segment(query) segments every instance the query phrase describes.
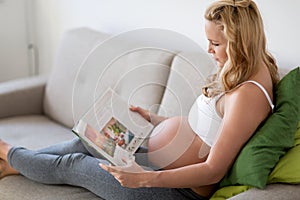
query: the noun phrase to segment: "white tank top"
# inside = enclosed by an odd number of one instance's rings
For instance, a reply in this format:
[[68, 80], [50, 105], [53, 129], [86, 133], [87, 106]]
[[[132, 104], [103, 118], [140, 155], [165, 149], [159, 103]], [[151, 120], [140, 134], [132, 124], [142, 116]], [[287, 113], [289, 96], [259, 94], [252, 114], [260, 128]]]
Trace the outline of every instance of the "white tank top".
[[[202, 94], [198, 97], [194, 103], [191, 108], [188, 116], [188, 120], [189, 124], [192, 129], [207, 145], [212, 146], [216, 141], [219, 128], [221, 126], [222, 118], [219, 114], [216, 109], [216, 102], [226, 93], [222, 93], [212, 98], [209, 98]], [[250, 80], [242, 83], [237, 86], [238, 87], [246, 83], [252, 83], [259, 87], [264, 93], [271, 107], [272, 111], [273, 111], [274, 106], [270, 97], [266, 90], [262, 85], [255, 81]]]

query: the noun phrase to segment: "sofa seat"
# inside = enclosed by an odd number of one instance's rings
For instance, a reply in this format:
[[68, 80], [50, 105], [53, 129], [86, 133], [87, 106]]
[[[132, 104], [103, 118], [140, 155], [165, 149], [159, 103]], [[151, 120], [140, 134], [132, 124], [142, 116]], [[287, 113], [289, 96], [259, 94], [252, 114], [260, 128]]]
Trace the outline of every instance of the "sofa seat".
[[49, 145], [54, 144], [73, 138], [75, 135], [71, 131], [71, 130], [53, 121], [47, 117], [43, 115], [30, 115], [28, 116], [22, 116], [6, 118], [0, 120], [0, 125], [1, 139], [13, 145], [25, 147], [31, 149], [38, 149]]
[[238, 195], [231, 197], [230, 200], [251, 200], [255, 199], [268, 200], [295, 200], [300, 199], [300, 190], [299, 185], [283, 184], [271, 184], [266, 187], [266, 188], [262, 190], [262, 189], [253, 188]]
[[[27, 116], [22, 116], [6, 118], [0, 120], [0, 127], [1, 139], [2, 139], [14, 145], [22, 146], [31, 149], [39, 149], [54, 144], [74, 138], [75, 136], [70, 129], [57, 123], [43, 115], [29, 115]], [[77, 187], [67, 186], [45, 185], [30, 180], [22, 176], [10, 176], [2, 179], [0, 183], [0, 199], [11, 200], [21, 199], [24, 200], [53, 200], [53, 194], [61, 199], [72, 200], [86, 199], [97, 200], [101, 199], [85, 189]], [[16, 188], [19, 192], [15, 192]], [[14, 187], [10, 186], [14, 185]]]
[[[35, 182], [28, 179], [22, 176], [9, 176], [11, 177], [6, 177], [1, 181], [0, 186], [0, 199], [7, 200], [48, 200], [60, 199], [67, 200], [80, 200], [84, 199], [95, 200], [101, 200], [101, 199], [85, 189], [81, 188], [64, 185], [46, 185]], [[17, 192], [15, 191], [17, 188]], [[14, 187], [11, 186], [14, 185]]]

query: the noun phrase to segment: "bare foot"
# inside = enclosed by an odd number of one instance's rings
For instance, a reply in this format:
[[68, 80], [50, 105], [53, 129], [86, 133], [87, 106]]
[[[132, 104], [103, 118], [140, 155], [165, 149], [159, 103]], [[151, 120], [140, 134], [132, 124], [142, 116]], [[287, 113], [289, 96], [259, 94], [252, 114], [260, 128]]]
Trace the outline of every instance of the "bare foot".
[[19, 172], [12, 168], [9, 164], [7, 160], [7, 156], [9, 151], [12, 147], [11, 145], [4, 142], [5, 141], [0, 140], [0, 179], [1, 179], [6, 176], [10, 175], [14, 175], [19, 174]]
[[12, 168], [8, 163], [8, 162], [2, 159], [0, 159], [0, 179], [1, 179], [7, 176], [12, 175], [18, 175], [19, 173], [19, 172]]

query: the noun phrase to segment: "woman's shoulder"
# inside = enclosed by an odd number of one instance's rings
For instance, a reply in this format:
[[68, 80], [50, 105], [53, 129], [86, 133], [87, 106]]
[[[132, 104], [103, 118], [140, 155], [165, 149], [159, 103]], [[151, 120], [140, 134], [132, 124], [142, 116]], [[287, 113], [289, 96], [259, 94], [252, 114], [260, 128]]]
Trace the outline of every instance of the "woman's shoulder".
[[241, 85], [233, 90], [226, 93], [225, 96], [225, 110], [236, 109], [246, 113], [251, 112], [256, 112], [257, 114], [261, 113], [263, 115], [261, 116], [266, 116], [272, 109], [273, 105], [272, 101], [272, 97], [268, 97], [268, 93], [266, 89], [264, 93], [262, 88], [252, 81], [250, 81]]
[[267, 66], [264, 65], [260, 67], [259, 71], [252, 76], [247, 80], [240, 83], [235, 87], [226, 93], [230, 94], [251, 95], [259, 94], [262, 92], [267, 94], [272, 100], [273, 98], [273, 84], [271, 76]]
[[225, 97], [232, 99], [238, 98], [238, 99], [247, 101], [250, 100], [260, 100], [256, 98], [259, 98], [261, 95], [263, 90], [267, 92], [267, 90], [263, 85], [256, 81], [250, 80], [248, 81], [246, 81], [240, 84], [236, 87], [233, 89], [225, 93]]
[[228, 99], [232, 100], [228, 102], [230, 102], [238, 100], [249, 101], [247, 100], [255, 99], [255, 97], [259, 91], [258, 90], [256, 86], [252, 84], [244, 83], [239, 85], [233, 89], [229, 91], [225, 92], [225, 100], [230, 100]]

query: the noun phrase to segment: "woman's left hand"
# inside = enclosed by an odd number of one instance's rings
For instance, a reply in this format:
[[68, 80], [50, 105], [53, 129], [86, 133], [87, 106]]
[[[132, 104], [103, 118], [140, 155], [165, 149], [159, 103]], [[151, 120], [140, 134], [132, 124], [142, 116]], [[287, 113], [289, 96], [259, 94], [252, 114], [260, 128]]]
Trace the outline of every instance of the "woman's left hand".
[[154, 177], [150, 174], [152, 173], [151, 171], [147, 171], [145, 170], [133, 160], [127, 161], [127, 164], [124, 166], [117, 166], [105, 165], [101, 163], [99, 164], [101, 168], [113, 175], [115, 178], [122, 186], [131, 188], [148, 187], [149, 187], [149, 184], [150, 180]]

